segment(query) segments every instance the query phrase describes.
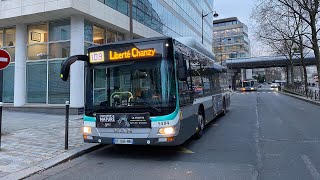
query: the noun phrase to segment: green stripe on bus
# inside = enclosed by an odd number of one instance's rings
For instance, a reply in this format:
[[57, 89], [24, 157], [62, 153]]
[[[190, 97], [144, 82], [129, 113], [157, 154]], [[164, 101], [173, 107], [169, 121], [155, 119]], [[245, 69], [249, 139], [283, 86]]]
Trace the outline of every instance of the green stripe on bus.
[[84, 121], [95, 122], [96, 122], [96, 118], [94, 117], [92, 117], [84, 115], [84, 119], [83, 117]]
[[[150, 117], [150, 120], [154, 122], [168, 120], [172, 120], [178, 115], [179, 111], [177, 108], [173, 113], [166, 115], [162, 116]], [[92, 117], [84, 115], [84, 121], [91, 122], [96, 122], [96, 118], [94, 117]]]

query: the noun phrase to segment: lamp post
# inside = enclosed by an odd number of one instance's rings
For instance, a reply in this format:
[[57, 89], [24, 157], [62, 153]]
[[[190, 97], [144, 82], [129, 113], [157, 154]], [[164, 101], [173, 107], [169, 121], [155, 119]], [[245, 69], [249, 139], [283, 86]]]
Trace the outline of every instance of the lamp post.
[[201, 13], [202, 17], [202, 34], [201, 32], [202, 36], [202, 45], [203, 43], [203, 23], [204, 17], [205, 17], [214, 12], [213, 17], [217, 18], [219, 16], [217, 12], [216, 11], [212, 11], [206, 14], [205, 15], [202, 9], [202, 15]]

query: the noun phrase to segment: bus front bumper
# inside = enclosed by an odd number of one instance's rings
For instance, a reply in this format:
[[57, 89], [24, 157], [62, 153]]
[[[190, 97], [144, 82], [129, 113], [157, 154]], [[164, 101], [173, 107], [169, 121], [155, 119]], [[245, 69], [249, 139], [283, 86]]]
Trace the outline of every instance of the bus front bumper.
[[84, 142], [88, 143], [92, 143], [111, 144], [119, 144], [138, 145], [165, 145], [167, 146], [177, 145], [181, 144], [176, 141], [176, 137], [172, 137], [154, 138], [113, 138], [107, 137], [91, 136], [87, 136], [85, 137], [84, 138]]

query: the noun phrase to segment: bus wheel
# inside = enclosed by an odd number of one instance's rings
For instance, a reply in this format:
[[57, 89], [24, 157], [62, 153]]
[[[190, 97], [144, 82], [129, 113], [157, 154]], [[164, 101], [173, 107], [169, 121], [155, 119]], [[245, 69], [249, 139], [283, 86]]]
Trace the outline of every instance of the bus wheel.
[[200, 139], [202, 137], [205, 124], [205, 122], [202, 114], [198, 113], [198, 129], [195, 135], [195, 139]]

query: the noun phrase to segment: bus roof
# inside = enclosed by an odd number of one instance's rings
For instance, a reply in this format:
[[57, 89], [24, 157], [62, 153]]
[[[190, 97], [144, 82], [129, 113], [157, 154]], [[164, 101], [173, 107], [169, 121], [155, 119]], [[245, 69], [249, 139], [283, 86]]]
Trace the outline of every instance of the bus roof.
[[173, 39], [170, 37], [166, 36], [162, 36], [160, 37], [144, 38], [134, 39], [130, 40], [126, 40], [117, 42], [111, 42], [113, 43], [104, 44], [90, 47], [87, 49], [91, 49], [100, 48], [106, 46], [118, 45], [120, 44], [135, 43], [144, 42], [153, 41], [164, 40]]
[[202, 54], [213, 60], [215, 59], [215, 56], [213, 52], [206, 49], [205, 46], [197, 41], [192, 37], [179, 37], [177, 38], [173, 38], [176, 40], [194, 50], [197, 51]]

